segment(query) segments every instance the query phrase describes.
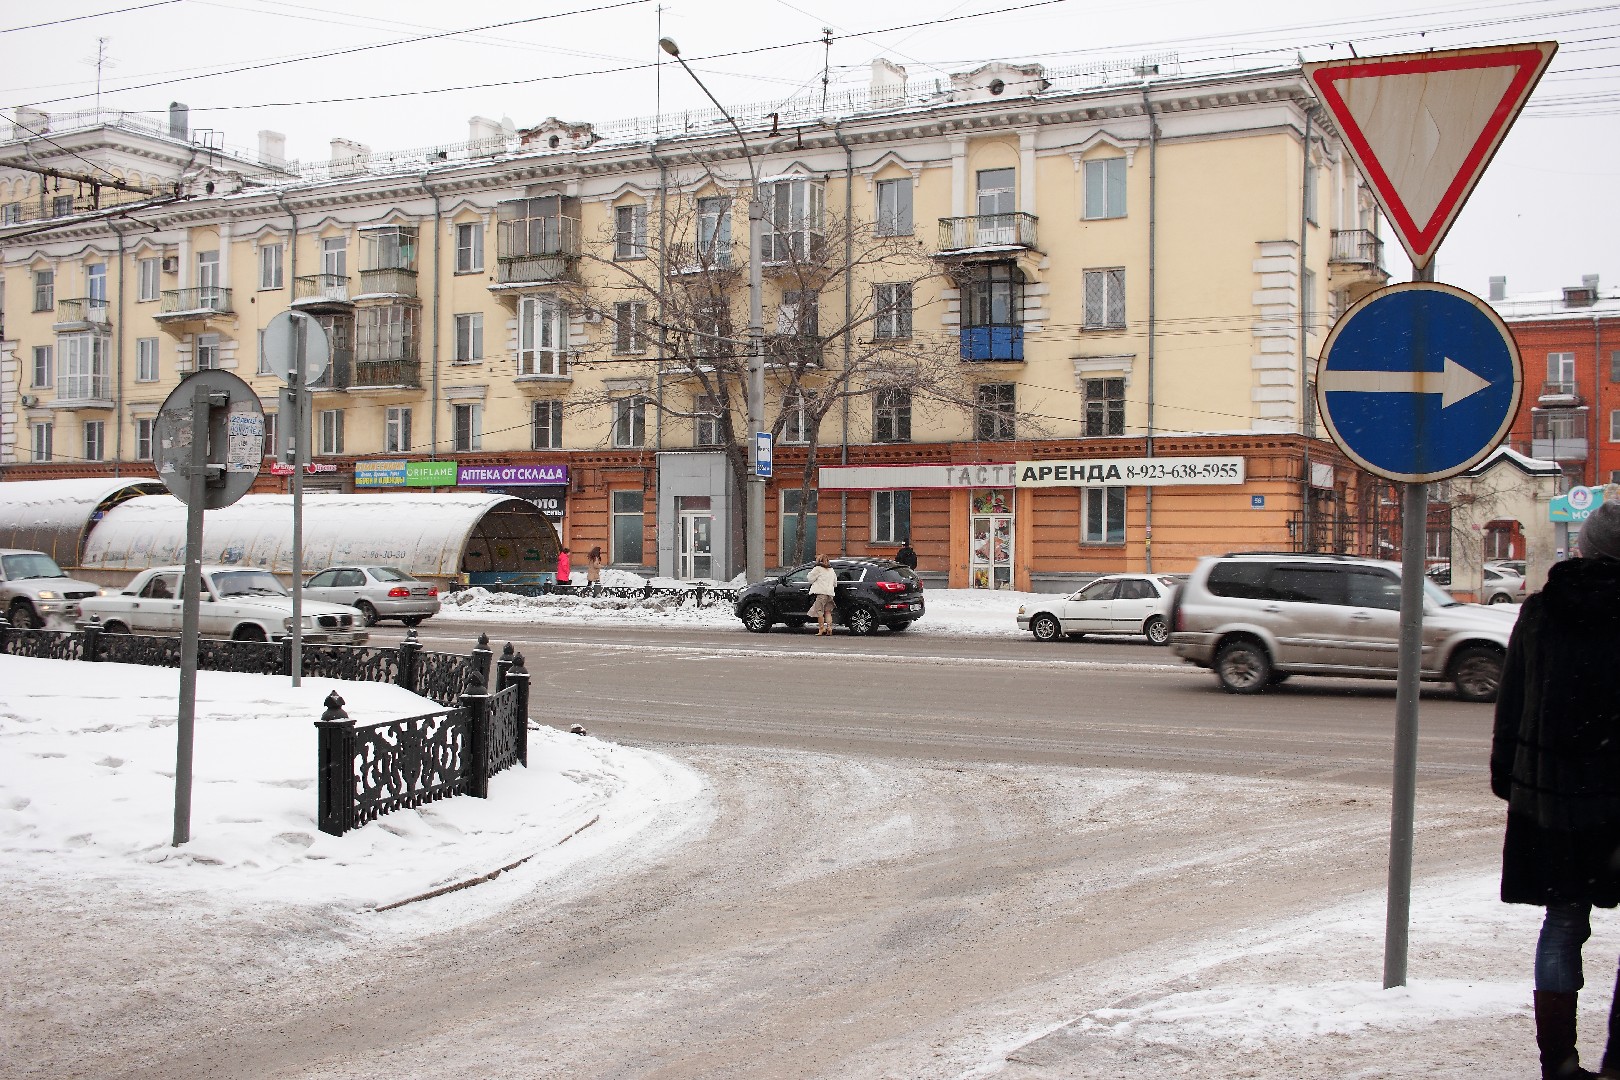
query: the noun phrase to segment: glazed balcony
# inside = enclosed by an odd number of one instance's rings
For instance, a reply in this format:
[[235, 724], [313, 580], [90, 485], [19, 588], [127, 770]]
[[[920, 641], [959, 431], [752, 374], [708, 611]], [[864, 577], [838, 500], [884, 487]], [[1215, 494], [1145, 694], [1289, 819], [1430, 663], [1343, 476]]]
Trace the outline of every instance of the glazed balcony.
[[580, 250], [580, 228], [577, 219], [565, 216], [505, 220], [497, 225], [497, 285], [533, 284], [573, 279]]
[[400, 357], [380, 360], [359, 361], [354, 364], [353, 374], [348, 387], [350, 392], [379, 389], [395, 390], [400, 388], [421, 389], [420, 362], [416, 357]]
[[980, 362], [1022, 362], [1024, 358], [1024, 328], [1020, 325], [981, 325], [964, 327], [960, 330], [960, 358], [965, 361]]

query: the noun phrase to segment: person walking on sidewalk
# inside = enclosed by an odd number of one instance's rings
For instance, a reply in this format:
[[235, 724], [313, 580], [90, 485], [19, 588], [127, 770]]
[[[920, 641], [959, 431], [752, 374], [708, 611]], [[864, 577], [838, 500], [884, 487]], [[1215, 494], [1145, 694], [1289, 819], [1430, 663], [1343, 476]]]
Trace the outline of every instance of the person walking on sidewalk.
[[557, 558], [556, 579], [556, 586], [560, 588], [568, 588], [571, 583], [571, 561], [569, 549], [563, 546], [559, 551]]
[[904, 538], [895, 556], [896, 562], [915, 571], [918, 564], [918, 557], [914, 548], [910, 545], [909, 538]]
[[587, 569], [587, 576], [588, 590], [594, 595], [600, 592], [600, 581], [603, 564], [603, 554], [600, 545], [591, 548], [588, 554]]
[[1620, 494], [1590, 515], [1578, 538], [1579, 557], [1554, 565], [1544, 589], [1525, 601], [1507, 648], [1497, 702], [1490, 763], [1491, 790], [1508, 803], [1501, 886], [1501, 900], [1546, 908], [1534, 961], [1534, 1016], [1543, 1080], [1620, 1077], [1620, 1006], [1611, 998], [1607, 1046], [1599, 1075], [1581, 1067], [1576, 1047], [1577, 998], [1583, 986], [1582, 945], [1590, 936], [1590, 910], [1620, 905], [1620, 687], [1611, 670], [1620, 650]]
[[810, 593], [813, 599], [809, 614], [816, 617], [818, 622], [817, 636], [831, 635], [832, 631], [837, 579], [836, 572], [829, 564], [826, 555], [817, 555], [815, 566], [811, 568], [808, 577]]

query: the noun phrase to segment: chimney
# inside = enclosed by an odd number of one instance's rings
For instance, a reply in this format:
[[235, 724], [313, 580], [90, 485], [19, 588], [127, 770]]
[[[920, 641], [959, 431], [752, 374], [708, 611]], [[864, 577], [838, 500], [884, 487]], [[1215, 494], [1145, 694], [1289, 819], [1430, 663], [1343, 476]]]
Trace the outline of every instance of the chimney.
[[1493, 301], [1501, 301], [1506, 299], [1506, 276], [1491, 276], [1489, 280], [1489, 289], [1488, 300]]
[[20, 140], [35, 137], [49, 131], [50, 114], [42, 110], [30, 108], [18, 108], [15, 113], [13, 128], [13, 139]]
[[347, 176], [365, 172], [371, 155], [370, 147], [356, 141], [339, 137], [330, 140], [331, 159], [330, 168], [332, 176]]
[[881, 57], [873, 60], [871, 64], [870, 95], [874, 102], [898, 102], [904, 98], [907, 80], [906, 69]]
[[171, 102], [169, 106], [169, 136], [182, 141], [189, 141], [189, 107], [183, 103]]
[[258, 134], [258, 163], [269, 167], [278, 168], [286, 165], [285, 150], [286, 136], [282, 133], [270, 130], [260, 130]]
[[471, 157], [478, 158], [490, 157], [505, 150], [505, 133], [500, 122], [486, 117], [474, 116], [469, 119], [469, 153]]
[[1582, 287], [1590, 290], [1595, 297], [1599, 290], [1599, 274], [1589, 274], [1582, 277]]

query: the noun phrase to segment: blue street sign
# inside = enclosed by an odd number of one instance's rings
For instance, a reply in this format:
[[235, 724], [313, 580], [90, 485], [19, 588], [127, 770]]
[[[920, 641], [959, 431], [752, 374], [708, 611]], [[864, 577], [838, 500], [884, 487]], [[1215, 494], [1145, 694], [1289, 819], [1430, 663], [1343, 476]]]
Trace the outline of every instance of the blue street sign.
[[755, 452], [754, 471], [756, 476], [767, 478], [772, 477], [773, 457], [773, 436], [766, 432], [755, 432]]
[[1265, 495], [1251, 495], [1251, 508], [1258, 509], [1263, 509], [1265, 506]]
[[1374, 474], [1401, 482], [1425, 482], [1458, 475], [1480, 461], [1504, 439], [1516, 415], [1523, 390], [1520, 356], [1511, 334], [1489, 305], [1459, 288], [1430, 281], [1395, 285], [1364, 297], [1337, 321], [1324, 346], [1317, 377], [1317, 405], [1331, 438], [1344, 452]]

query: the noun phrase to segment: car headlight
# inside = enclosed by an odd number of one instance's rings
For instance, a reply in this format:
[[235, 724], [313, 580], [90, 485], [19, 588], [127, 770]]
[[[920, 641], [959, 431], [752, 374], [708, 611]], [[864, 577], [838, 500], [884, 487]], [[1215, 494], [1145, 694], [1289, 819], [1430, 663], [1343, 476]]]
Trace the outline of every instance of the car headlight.
[[1025, 614], [1025, 605], [1020, 605], [1018, 609], [1017, 614], [1021, 616]]
[[302, 617], [302, 627], [307, 630], [318, 629], [318, 624], [317, 617], [306, 615]]
[[283, 623], [284, 630], [290, 632], [293, 627], [293, 619], [289, 616], [288, 618], [284, 618]]
[[59, 599], [59, 594], [50, 590], [40, 590], [37, 595], [40, 600], [52, 600]]

